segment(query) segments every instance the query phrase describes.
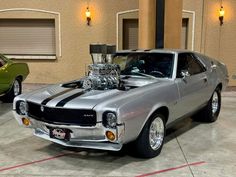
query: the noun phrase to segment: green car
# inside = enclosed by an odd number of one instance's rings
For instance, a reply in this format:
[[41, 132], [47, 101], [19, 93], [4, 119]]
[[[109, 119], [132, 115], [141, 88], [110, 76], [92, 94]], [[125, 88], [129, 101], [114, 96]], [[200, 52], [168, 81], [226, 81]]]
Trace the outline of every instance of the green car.
[[0, 100], [4, 101], [5, 102], [12, 102], [15, 96], [20, 95], [22, 91], [22, 81], [27, 77], [29, 73], [29, 69], [27, 64], [23, 63], [15, 63], [9, 59], [5, 56], [1, 54], [0, 55]]

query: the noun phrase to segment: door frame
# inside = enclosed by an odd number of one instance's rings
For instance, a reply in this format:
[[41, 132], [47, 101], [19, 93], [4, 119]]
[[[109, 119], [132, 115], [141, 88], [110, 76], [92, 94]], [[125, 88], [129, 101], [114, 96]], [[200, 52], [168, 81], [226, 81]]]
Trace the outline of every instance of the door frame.
[[117, 38], [116, 42], [116, 46], [117, 50], [122, 50], [123, 48], [123, 20], [126, 19], [139, 19], [139, 9], [132, 9], [134, 10], [122, 11], [117, 13], [116, 16], [116, 24], [117, 22], [116, 29], [116, 38]]
[[[122, 11], [117, 13], [116, 16], [116, 44], [117, 50], [122, 50], [123, 40], [123, 19], [139, 19], [139, 9], [134, 9], [132, 10]], [[195, 31], [196, 15], [195, 11], [186, 10], [182, 10], [182, 18], [188, 18], [189, 20], [189, 24], [188, 43], [188, 49], [194, 51], [195, 47]]]
[[186, 20], [187, 18], [189, 23], [188, 25], [188, 29], [189, 33], [188, 31], [187, 45], [187, 49], [190, 50], [194, 51], [195, 45], [195, 30], [196, 16], [195, 11], [183, 10], [182, 13], [182, 19], [186, 18]]

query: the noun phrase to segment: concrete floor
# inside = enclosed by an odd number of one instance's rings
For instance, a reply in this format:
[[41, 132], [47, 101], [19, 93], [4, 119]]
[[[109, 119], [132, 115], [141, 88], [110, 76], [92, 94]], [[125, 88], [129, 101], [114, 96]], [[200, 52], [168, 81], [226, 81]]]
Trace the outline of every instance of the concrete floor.
[[[146, 160], [132, 157], [128, 152], [122, 154], [103, 151], [67, 148], [33, 136], [32, 130], [20, 127], [14, 119], [11, 110], [13, 104], [0, 103], [0, 176], [57, 176], [151, 176], [174, 177], [236, 177], [236, 96], [236, 92], [224, 92], [222, 100], [222, 109], [218, 121], [211, 124], [206, 124], [194, 122], [189, 118], [184, 120], [168, 131], [168, 134], [161, 155], [155, 158]], [[41, 85], [27, 85], [24, 85], [24, 92], [40, 87]]]

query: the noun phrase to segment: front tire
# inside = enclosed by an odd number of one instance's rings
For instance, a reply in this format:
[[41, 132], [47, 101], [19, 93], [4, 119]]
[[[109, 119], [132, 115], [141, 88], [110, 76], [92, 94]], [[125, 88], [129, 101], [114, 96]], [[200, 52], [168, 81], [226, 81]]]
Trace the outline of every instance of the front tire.
[[160, 153], [164, 143], [165, 131], [165, 117], [161, 114], [158, 113], [151, 117], [146, 123], [138, 138], [134, 143], [134, 147], [136, 152], [136, 154], [138, 157], [147, 158], [152, 158], [158, 156]]
[[13, 83], [12, 87], [11, 88], [8, 92], [3, 98], [3, 101], [9, 103], [13, 102], [14, 98], [22, 93], [22, 84], [20, 79], [18, 78], [17, 77]]

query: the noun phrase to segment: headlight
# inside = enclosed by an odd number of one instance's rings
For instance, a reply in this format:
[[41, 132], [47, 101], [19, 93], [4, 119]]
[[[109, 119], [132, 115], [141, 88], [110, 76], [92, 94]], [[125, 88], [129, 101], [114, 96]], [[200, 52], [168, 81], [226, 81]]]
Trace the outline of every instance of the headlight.
[[25, 101], [18, 101], [16, 104], [16, 110], [18, 114], [22, 115], [26, 115], [27, 111], [27, 105]]
[[117, 117], [115, 113], [109, 112], [105, 112], [103, 116], [103, 125], [106, 127], [111, 128], [115, 128], [117, 123]]

